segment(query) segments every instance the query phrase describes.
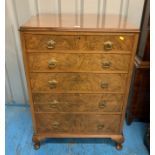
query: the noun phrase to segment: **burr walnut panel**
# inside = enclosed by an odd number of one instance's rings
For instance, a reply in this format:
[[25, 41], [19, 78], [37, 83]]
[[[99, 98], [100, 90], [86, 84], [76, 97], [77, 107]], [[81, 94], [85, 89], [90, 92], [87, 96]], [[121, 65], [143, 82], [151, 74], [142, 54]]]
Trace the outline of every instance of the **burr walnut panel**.
[[93, 114], [73, 114], [67, 113], [63, 114], [53, 113], [54, 114], [48, 113], [38, 113], [40, 114], [35, 114], [37, 123], [37, 131], [40, 133], [64, 133], [80, 133], [91, 134], [89, 133], [96, 134], [104, 134], [102, 133], [109, 134], [115, 134], [119, 133], [119, 126], [121, 119], [120, 121], [121, 116], [119, 115], [115, 115]]
[[35, 112], [121, 112], [121, 110], [123, 102], [123, 95], [119, 94], [77, 94], [79, 93], [71, 94], [53, 94], [55, 93], [48, 94], [44, 94], [34, 93], [33, 96], [34, 104], [34, 108]]
[[88, 54], [84, 53], [78, 54], [68, 54], [66, 53], [62, 54], [58, 53], [29, 53], [28, 56], [29, 67], [31, 72], [40, 71], [46, 72], [61, 71], [69, 72], [72, 71], [118, 71], [128, 71], [129, 66], [130, 62], [130, 55], [112, 54]]
[[[108, 51], [106, 52], [111, 51], [118, 51], [116, 50], [125, 51], [123, 52], [127, 51], [131, 51], [133, 47], [132, 44], [133, 46], [134, 36], [132, 35], [118, 35], [112, 34], [114, 35], [103, 35], [99, 36], [91, 35], [79, 36], [79, 49], [82, 50], [93, 50]], [[106, 42], [108, 46], [106, 48]], [[110, 46], [113, 46], [111, 47], [109, 47], [109, 46], [110, 43]]]
[[89, 51], [114, 51], [124, 51], [122, 52], [130, 51], [132, 50], [134, 41], [134, 35], [130, 34], [128, 35], [124, 34], [120, 35], [115, 34], [105, 35], [107, 34], [99, 35], [58, 35], [52, 34], [54, 35], [42, 34], [26, 34], [24, 35], [25, 41], [25, 45], [26, 49], [33, 50], [46, 50], [51, 52], [57, 50], [63, 50], [63, 51], [67, 50], [71, 50]]
[[85, 92], [124, 92], [126, 83], [127, 75], [128, 74], [101, 74], [83, 73], [31, 73], [30, 75], [31, 87], [32, 91], [39, 91], [58, 92], [67, 92], [71, 91], [80, 92], [80, 91]]

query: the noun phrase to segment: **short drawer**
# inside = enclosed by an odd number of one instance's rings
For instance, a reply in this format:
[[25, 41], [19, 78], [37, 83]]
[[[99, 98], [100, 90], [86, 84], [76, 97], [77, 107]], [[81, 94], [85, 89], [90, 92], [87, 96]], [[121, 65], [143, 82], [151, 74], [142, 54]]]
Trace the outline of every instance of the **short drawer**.
[[85, 54], [87, 53], [79, 54], [71, 54], [63, 53], [65, 54], [55, 53], [29, 53], [28, 56], [28, 62], [30, 70], [31, 71], [33, 72], [38, 71], [45, 71], [49, 72], [58, 71], [63, 71], [67, 72], [72, 71], [90, 71], [128, 71], [129, 66], [130, 62], [130, 55], [122, 54], [124, 55], [118, 54]]
[[108, 92], [124, 92], [124, 91], [126, 87], [126, 82], [127, 74], [107, 74], [79, 73], [31, 73], [30, 76], [31, 85], [32, 91], [39, 91], [58, 92], [83, 92]]
[[26, 34], [24, 35], [25, 43], [25, 48], [31, 50], [46, 50], [50, 52], [54, 51], [55, 50], [63, 50], [63, 51], [67, 50], [71, 50], [90, 51], [107, 51], [105, 52], [114, 51], [122, 51], [126, 52], [127, 51], [131, 51], [133, 47], [134, 43], [134, 35], [130, 34], [128, 35], [124, 34], [120, 35], [115, 34], [111, 35], [106, 34], [100, 35], [75, 35], [56, 35], [38, 34]]
[[121, 112], [123, 103], [123, 95], [119, 94], [77, 94], [79, 93], [71, 94], [47, 94], [35, 93], [33, 94], [34, 108], [35, 112]]
[[35, 114], [36, 118], [37, 126], [37, 132], [44, 133], [48, 133], [54, 132], [55, 134], [58, 133], [88, 133], [101, 134], [105, 133], [110, 134], [114, 134], [119, 132], [119, 127], [121, 119], [121, 116], [119, 115], [115, 115], [95, 114], [72, 114], [68, 113], [64, 114], [52, 113], [54, 114], [48, 113], [42, 113], [38, 114]]

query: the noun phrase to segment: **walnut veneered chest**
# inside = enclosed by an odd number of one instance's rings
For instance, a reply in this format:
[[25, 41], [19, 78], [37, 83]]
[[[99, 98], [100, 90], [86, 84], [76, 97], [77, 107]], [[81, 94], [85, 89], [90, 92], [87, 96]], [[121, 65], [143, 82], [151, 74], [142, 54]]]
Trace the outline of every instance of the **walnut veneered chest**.
[[132, 29], [112, 29], [83, 27], [70, 25], [65, 27], [60, 24], [54, 24], [53, 15], [40, 15], [33, 18], [23, 26], [20, 29], [21, 38], [25, 68], [28, 86], [31, 109], [33, 121], [34, 133], [33, 139], [35, 148], [39, 148], [39, 142], [45, 138], [60, 137], [62, 138], [67, 137], [83, 138], [87, 137], [102, 138], [110, 138], [117, 142], [117, 149], [122, 149], [123, 135], [122, 130], [126, 106], [131, 78], [134, 57], [137, 45], [138, 35], [138, 30]]

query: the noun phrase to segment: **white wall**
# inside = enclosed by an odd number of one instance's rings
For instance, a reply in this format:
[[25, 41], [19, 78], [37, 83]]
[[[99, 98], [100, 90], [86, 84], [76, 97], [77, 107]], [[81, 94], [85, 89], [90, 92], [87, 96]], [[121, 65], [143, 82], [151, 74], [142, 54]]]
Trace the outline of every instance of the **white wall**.
[[[104, 14], [122, 14], [121, 23], [125, 20], [130, 19], [135, 22], [135, 23], [139, 28], [143, 6], [144, 0], [6, 0], [6, 85], [6, 103], [11, 104], [28, 104], [28, 99], [26, 83], [24, 70], [20, 42], [19, 34], [18, 30], [20, 25], [21, 25], [28, 19], [33, 15], [40, 13], [75, 13], [79, 15], [82, 13], [97, 13], [101, 16], [98, 17], [103, 20]], [[79, 21], [79, 16], [78, 19]]]

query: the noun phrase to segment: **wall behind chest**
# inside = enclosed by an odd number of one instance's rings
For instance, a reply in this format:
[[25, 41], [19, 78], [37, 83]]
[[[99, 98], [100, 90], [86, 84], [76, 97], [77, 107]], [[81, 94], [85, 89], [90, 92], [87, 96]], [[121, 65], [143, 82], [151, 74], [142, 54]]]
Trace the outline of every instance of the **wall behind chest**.
[[132, 20], [138, 29], [139, 27], [143, 8], [144, 0], [86, 0], [6, 0], [6, 69], [5, 67], [6, 75], [6, 80], [5, 84], [6, 86], [6, 104], [28, 104], [28, 99], [26, 82], [22, 57], [22, 54], [20, 42], [19, 32], [18, 30], [20, 25], [21, 25], [33, 15], [40, 13], [54, 13], [58, 14], [69, 13], [73, 13], [77, 17], [77, 21], [81, 23], [81, 15], [88, 13], [96, 13], [96, 24], [98, 19], [101, 24], [106, 24], [106, 14], [114, 14], [121, 15], [116, 24], [116, 26], [120, 26], [127, 20], [133, 19]]

